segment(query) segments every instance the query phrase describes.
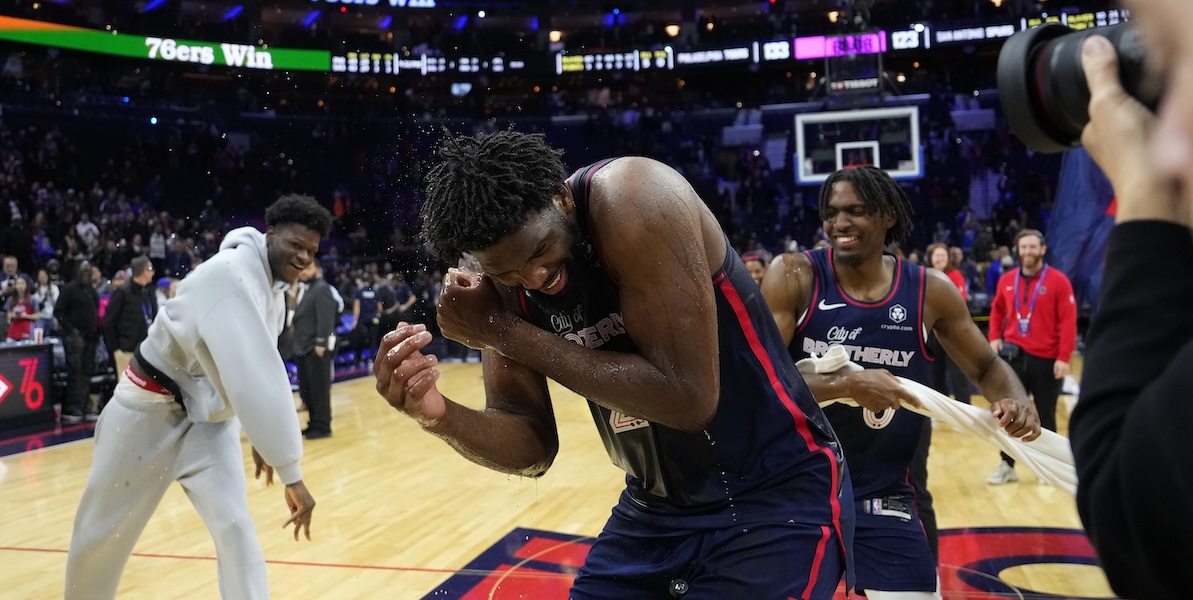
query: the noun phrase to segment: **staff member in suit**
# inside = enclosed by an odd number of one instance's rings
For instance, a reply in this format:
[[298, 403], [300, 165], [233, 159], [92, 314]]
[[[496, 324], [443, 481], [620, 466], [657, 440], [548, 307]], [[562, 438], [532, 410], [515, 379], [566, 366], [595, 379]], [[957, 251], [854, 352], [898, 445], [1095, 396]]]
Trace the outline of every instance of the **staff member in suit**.
[[292, 323], [294, 359], [297, 363], [300, 396], [309, 411], [310, 418], [307, 428], [301, 432], [308, 439], [330, 438], [331, 430], [330, 388], [332, 381], [332, 366], [335, 354], [336, 341], [334, 332], [340, 305], [330, 286], [322, 276], [322, 268], [313, 261], [299, 276], [305, 287], [297, 304]]

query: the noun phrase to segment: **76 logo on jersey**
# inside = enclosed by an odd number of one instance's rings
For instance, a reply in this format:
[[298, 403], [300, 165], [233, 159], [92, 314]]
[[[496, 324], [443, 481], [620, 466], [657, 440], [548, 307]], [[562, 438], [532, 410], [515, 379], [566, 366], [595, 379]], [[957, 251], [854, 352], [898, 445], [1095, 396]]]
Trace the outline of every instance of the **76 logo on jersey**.
[[895, 414], [895, 410], [885, 409], [877, 413], [874, 412], [869, 409], [862, 408], [863, 420], [867, 426], [873, 429], [883, 429], [888, 426], [893, 419]]

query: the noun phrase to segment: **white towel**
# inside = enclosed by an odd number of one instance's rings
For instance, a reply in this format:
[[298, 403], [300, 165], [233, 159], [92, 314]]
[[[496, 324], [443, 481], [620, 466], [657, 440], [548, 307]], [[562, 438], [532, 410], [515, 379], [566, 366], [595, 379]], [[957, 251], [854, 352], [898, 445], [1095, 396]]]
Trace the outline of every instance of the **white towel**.
[[[1051, 431], [1042, 429], [1040, 438], [1030, 442], [1010, 436], [988, 410], [953, 400], [929, 387], [902, 377], [897, 377], [901, 385], [921, 402], [921, 408], [904, 405], [909, 410], [947, 423], [957, 430], [964, 431], [989, 442], [1019, 462], [1026, 465], [1044, 481], [1075, 495], [1077, 478], [1069, 439]], [[842, 369], [859, 371], [864, 369], [849, 360], [848, 352], [841, 345], [832, 345], [823, 356], [803, 359], [795, 363], [802, 373], [831, 373]], [[817, 399], [822, 406], [836, 402], [859, 406], [851, 397], [825, 400]]]

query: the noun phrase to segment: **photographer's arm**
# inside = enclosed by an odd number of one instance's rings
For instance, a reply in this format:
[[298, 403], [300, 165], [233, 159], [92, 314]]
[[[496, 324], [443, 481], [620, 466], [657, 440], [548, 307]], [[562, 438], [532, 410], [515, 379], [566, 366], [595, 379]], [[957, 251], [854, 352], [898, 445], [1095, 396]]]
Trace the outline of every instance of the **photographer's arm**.
[[1187, 425], [1193, 418], [1193, 404], [1187, 399], [1193, 383], [1193, 237], [1188, 227], [1189, 208], [1172, 182], [1157, 172], [1147, 153], [1147, 138], [1155, 126], [1155, 116], [1124, 93], [1117, 79], [1117, 65], [1108, 43], [1086, 46], [1085, 69], [1091, 87], [1090, 122], [1081, 139], [1110, 179], [1118, 196], [1117, 223], [1108, 243], [1100, 305], [1088, 333], [1081, 397], [1072, 417], [1070, 431], [1080, 483], [1077, 498], [1079, 512], [1114, 590], [1125, 597], [1181, 597], [1188, 592], [1181, 567], [1193, 563], [1193, 551], [1172, 541], [1193, 537], [1193, 524], [1184, 507], [1172, 501], [1193, 494], [1193, 441]]

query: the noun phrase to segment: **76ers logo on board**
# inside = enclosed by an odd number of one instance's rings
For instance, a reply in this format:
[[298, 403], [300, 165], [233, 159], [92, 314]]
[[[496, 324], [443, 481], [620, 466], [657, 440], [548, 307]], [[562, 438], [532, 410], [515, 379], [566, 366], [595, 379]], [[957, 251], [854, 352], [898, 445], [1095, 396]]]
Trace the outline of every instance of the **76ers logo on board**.
[[895, 323], [902, 323], [907, 317], [907, 311], [902, 305], [898, 304], [890, 307], [888, 315], [891, 321]]
[[644, 419], [632, 417], [618, 411], [611, 411], [610, 422], [614, 433], [622, 433], [627, 431], [649, 427], [649, 422]]

